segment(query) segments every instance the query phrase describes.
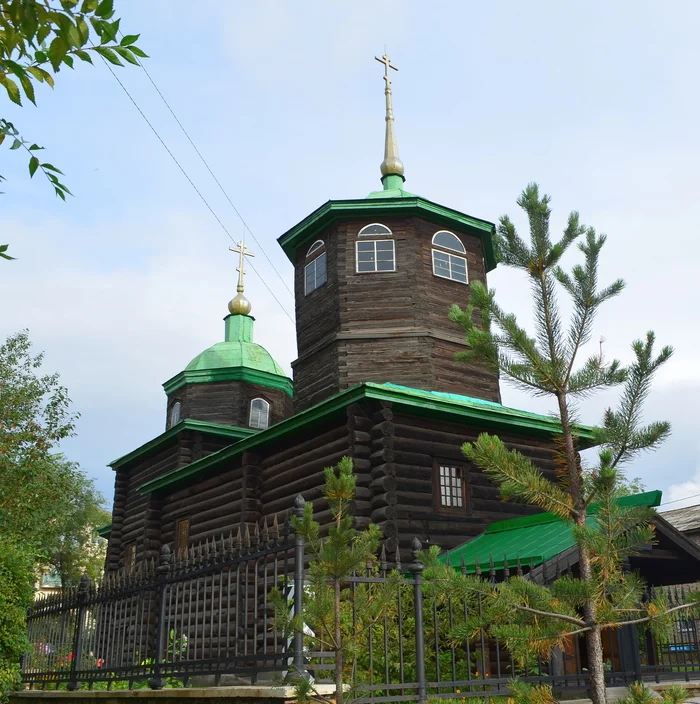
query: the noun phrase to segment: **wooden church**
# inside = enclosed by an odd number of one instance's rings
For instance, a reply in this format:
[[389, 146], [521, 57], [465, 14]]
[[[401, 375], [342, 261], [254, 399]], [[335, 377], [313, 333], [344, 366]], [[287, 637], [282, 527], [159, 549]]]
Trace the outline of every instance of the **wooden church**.
[[[407, 552], [415, 536], [449, 550], [482, 533], [490, 523], [535, 512], [531, 507], [503, 502], [491, 480], [464, 458], [459, 447], [483, 431], [496, 432], [507, 444], [529, 456], [551, 480], [555, 478], [553, 441], [560, 427], [554, 418], [500, 405], [499, 378], [491, 371], [457, 362], [454, 354], [466, 348], [458, 326], [447, 319], [450, 304], [468, 302], [470, 280], [484, 281], [496, 265], [493, 244], [494, 224], [405, 191], [404, 172], [395, 141], [388, 58], [383, 56], [386, 89], [386, 137], [380, 189], [361, 199], [327, 201], [277, 240], [295, 269], [295, 306], [298, 355], [291, 380], [266, 350], [254, 342], [254, 319], [242, 289], [246, 247], [240, 243], [239, 285], [224, 321], [224, 339], [201, 353], [164, 384], [167, 401], [165, 432], [110, 464], [115, 473], [113, 523], [103, 532], [109, 535], [107, 570], [116, 570], [156, 556], [164, 543], [181, 555], [193, 543], [282, 518], [291, 509], [298, 494], [313, 503], [320, 522], [329, 519], [322, 493], [324, 469], [345, 456], [352, 457], [359, 485], [354, 508], [357, 524], [378, 523], [389, 546]], [[591, 430], [580, 428], [581, 444], [593, 441]]]

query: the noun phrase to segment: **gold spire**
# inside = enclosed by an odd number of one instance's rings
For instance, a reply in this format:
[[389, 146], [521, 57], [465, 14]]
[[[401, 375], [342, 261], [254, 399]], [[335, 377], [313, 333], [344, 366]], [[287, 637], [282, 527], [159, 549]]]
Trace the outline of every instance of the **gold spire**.
[[230, 251], [239, 254], [239, 265], [237, 269], [238, 274], [237, 295], [228, 303], [228, 309], [232, 315], [248, 315], [251, 310], [251, 305], [247, 298], [243, 295], [244, 287], [245, 265], [245, 257], [251, 257], [255, 256], [252, 252], [248, 251], [245, 243], [241, 241], [234, 247], [229, 247]]
[[399, 70], [391, 62], [386, 52], [382, 57], [375, 57], [375, 59], [384, 65], [385, 96], [386, 98], [386, 115], [385, 119], [386, 123], [384, 159], [380, 166], [382, 177], [390, 175], [399, 175], [403, 181], [404, 172], [404, 167], [402, 162], [399, 157], [398, 150], [394, 128], [394, 120], [392, 104], [392, 95], [390, 74], [388, 69]]

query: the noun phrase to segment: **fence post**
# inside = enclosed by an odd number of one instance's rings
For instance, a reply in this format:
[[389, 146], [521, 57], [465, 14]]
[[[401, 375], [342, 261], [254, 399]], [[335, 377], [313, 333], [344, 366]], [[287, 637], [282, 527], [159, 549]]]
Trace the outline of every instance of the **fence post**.
[[90, 580], [87, 574], [83, 574], [80, 581], [77, 591], [77, 599], [78, 607], [76, 624], [71, 654], [72, 658], [70, 668], [71, 672], [70, 679], [67, 685], [67, 689], [71, 691], [77, 690], [80, 685], [77, 675], [78, 664], [81, 660], [84, 634], [86, 610], [86, 604], [90, 589]]
[[[305, 551], [305, 543], [303, 535], [295, 529], [295, 563], [294, 586], [294, 617], [298, 619], [303, 616], [304, 569]], [[296, 628], [294, 636], [294, 666], [298, 676], [308, 678], [304, 662], [303, 645], [304, 633], [302, 629]], [[294, 514], [300, 521], [304, 513], [305, 501], [302, 495], [298, 493], [294, 503]]]
[[415, 537], [412, 544], [412, 551], [413, 559], [409, 569], [413, 574], [414, 580], [414, 605], [416, 660], [417, 698], [418, 704], [424, 704], [427, 700], [426, 688], [425, 659], [424, 627], [422, 583], [424, 566], [420, 560], [420, 554], [422, 550], [422, 544], [419, 538]]
[[158, 566], [156, 568], [156, 611], [157, 615], [155, 637], [153, 678], [148, 681], [149, 688], [154, 690], [161, 689], [165, 686], [165, 680], [161, 675], [165, 652], [166, 642], [165, 624], [166, 616], [166, 606], [165, 593], [167, 585], [167, 577], [170, 570], [170, 564], [172, 556], [169, 545], [164, 543], [160, 550]]

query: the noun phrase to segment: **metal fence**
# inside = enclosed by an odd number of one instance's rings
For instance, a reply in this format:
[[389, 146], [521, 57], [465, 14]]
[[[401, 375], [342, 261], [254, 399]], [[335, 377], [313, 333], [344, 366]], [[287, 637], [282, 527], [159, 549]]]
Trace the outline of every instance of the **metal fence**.
[[[320, 682], [334, 680], [335, 660], [329, 640], [309, 627], [292, 633], [274, 604], [287, 604], [287, 614], [303, 614], [303, 600], [319, 598], [305, 566], [305, 541], [285, 523], [282, 529], [255, 526], [236, 536], [210, 541], [178, 557], [164, 545], [158, 560], [106, 578], [97, 586], [84, 579], [77, 588], [37, 600], [28, 617], [30, 648], [21, 664], [24, 682], [33, 687], [110, 688], [118, 681], [130, 686], [187, 686], [197, 674], [209, 676], [211, 684], [219, 684], [223, 675], [233, 675], [251, 682], [307, 676]], [[453, 637], [454, 626], [466, 623], [474, 609], [482, 612], [482, 601], [468, 603], [433, 593], [424, 583], [419, 540], [409, 564], [401, 564], [399, 551], [389, 560], [385, 551], [362, 573], [344, 579], [342, 615], [347, 647], [344, 675], [358, 704], [492, 696], [504, 693], [512, 677], [560, 688], [586, 689], [588, 682], [585, 642], [576, 636], [546, 659], [535, 658], [525, 667], [517, 665], [504, 646], [481, 631], [457, 643]], [[605, 630], [603, 639], [608, 683], [623, 684], [637, 680], [700, 679], [700, 647], [698, 622], [678, 615], [669, 642], [657, 642], [640, 626]], [[544, 583], [572, 570], [573, 563], [563, 561], [550, 570], [517, 565], [510, 570], [496, 570], [492, 562], [479, 574], [493, 583], [519, 575]], [[684, 602], [688, 587], [665, 588], [673, 606]], [[297, 501], [296, 511], [303, 511], [303, 501]]]
[[129, 682], [129, 686], [146, 680], [151, 688], [161, 688], [171, 676], [185, 683], [194, 675], [212, 675], [216, 684], [222, 674], [237, 674], [254, 678], [267, 673], [283, 673], [289, 669], [292, 644], [276, 623], [270, 596], [274, 588], [287, 598], [294, 597], [294, 565], [303, 565], [303, 542], [294, 540], [287, 522], [280, 532], [275, 521], [272, 528], [258, 526], [190, 548], [184, 555], [173, 555], [168, 545], [162, 547], [158, 561], [139, 563], [131, 570], [122, 570], [93, 585], [85, 576], [77, 587], [38, 599], [28, 613], [28, 636], [31, 645], [22, 662], [23, 680], [34, 687], [65, 683], [73, 690], [85, 681], [94, 689], [95, 683]]

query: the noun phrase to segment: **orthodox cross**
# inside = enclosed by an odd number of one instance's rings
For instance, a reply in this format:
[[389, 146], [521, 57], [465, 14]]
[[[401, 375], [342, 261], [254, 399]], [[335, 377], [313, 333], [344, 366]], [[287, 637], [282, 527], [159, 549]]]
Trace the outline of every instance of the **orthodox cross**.
[[240, 241], [236, 247], [229, 247], [229, 250], [235, 253], [239, 254], [239, 265], [236, 270], [239, 274], [237, 289], [237, 293], [242, 293], [244, 290], [243, 278], [245, 274], [245, 257], [253, 257], [256, 255], [248, 250], [244, 242]]
[[385, 54], [381, 57], [375, 57], [376, 60], [384, 65], [384, 78], [386, 85], [386, 90], [391, 92], [391, 81], [389, 71], [390, 68], [398, 72], [398, 68], [391, 64], [390, 60], [387, 54]]

